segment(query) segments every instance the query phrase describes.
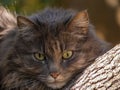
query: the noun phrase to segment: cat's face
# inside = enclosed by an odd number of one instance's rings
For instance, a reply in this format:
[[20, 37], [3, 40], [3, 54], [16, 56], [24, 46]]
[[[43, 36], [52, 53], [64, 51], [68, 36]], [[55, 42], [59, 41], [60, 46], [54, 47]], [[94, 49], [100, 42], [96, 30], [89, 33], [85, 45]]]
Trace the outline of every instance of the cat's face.
[[[56, 38], [57, 37], [54, 37], [46, 36], [45, 40], [43, 37], [42, 39], [44, 39], [44, 43], [42, 46], [42, 44], [41, 37], [39, 37], [31, 43], [33, 45], [29, 47], [29, 45], [28, 44], [27, 49], [26, 48], [25, 46], [19, 46], [24, 48], [27, 50], [22, 51], [24, 52], [25, 53], [21, 53], [22, 58], [22, 62], [26, 65], [19, 69], [21, 69], [26, 70], [22, 73], [26, 73], [28, 72], [32, 74], [35, 78], [36, 79], [41, 81], [48, 85], [49, 87], [56, 88], [60, 88], [64, 85], [69, 81], [71, 76], [74, 74], [77, 69], [76, 68], [72, 68], [73, 66], [72, 65], [79, 60], [80, 56], [79, 55], [79, 49], [76, 48], [77, 42], [77, 38], [67, 34], [61, 34], [61, 36]], [[62, 36], [66, 35], [65, 36], [65, 37]], [[38, 38], [38, 42], [37, 40]], [[19, 50], [21, 51], [23, 50]], [[73, 40], [75, 41], [72, 41]], [[29, 71], [26, 71], [27, 70]]]
[[[15, 54], [17, 54], [19, 58], [15, 59], [14, 62], [19, 65], [21, 66], [17, 68], [18, 72], [22, 73], [23, 77], [25, 77], [29, 79], [31, 79], [39, 83], [39, 82], [43, 82], [45, 84], [49, 87], [54, 88], [54, 89], [63, 87], [73, 76], [79, 70], [84, 69], [82, 68], [86, 66], [86, 56], [84, 52], [81, 52], [81, 47], [82, 49], [84, 42], [85, 44], [86, 36], [87, 26], [85, 27], [84, 25], [88, 23], [85, 22], [81, 23], [81, 27], [77, 27], [71, 26], [75, 23], [76, 18], [75, 18], [70, 22], [68, 26], [64, 26], [64, 25], [58, 28], [57, 28], [59, 32], [56, 33], [58, 34], [55, 34], [49, 30], [50, 28], [42, 26], [40, 27], [36, 25], [36, 26], [33, 25], [35, 24], [25, 18], [21, 17], [18, 17], [18, 23], [19, 29], [20, 31], [18, 36], [18, 40], [15, 46], [17, 53]], [[80, 18], [81, 18], [85, 17], [85, 13], [87, 12], [83, 12], [79, 14]], [[82, 23], [83, 24], [84, 27], [82, 27]], [[84, 19], [80, 19], [81, 21]], [[82, 15], [83, 13], [83, 17]]]

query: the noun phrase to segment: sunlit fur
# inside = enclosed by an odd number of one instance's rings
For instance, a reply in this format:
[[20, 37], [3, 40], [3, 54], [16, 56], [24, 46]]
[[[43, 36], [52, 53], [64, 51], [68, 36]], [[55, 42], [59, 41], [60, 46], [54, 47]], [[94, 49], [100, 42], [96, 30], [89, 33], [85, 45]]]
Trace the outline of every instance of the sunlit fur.
[[16, 19], [15, 14], [14, 16], [11, 12], [10, 14], [10, 11], [6, 9], [2, 6], [0, 6], [0, 37], [1, 39], [3, 35], [7, 33], [7, 32], [15, 27], [17, 22], [16, 23]]
[[[77, 22], [80, 21], [77, 19], [84, 20], [81, 17], [83, 16], [83, 18], [89, 18], [83, 14], [79, 17], [76, 17], [77, 13], [76, 11], [59, 9], [45, 9], [44, 11], [40, 12], [29, 17], [28, 18], [18, 17], [18, 21], [17, 24], [14, 29], [11, 29], [5, 36], [4, 34], [3, 40], [0, 45], [0, 89], [3, 90], [51, 90], [55, 89], [58, 90], [58, 89], [62, 90], [66, 87], [72, 83], [74, 83], [70, 81], [75, 79], [77, 75], [80, 75], [87, 66], [94, 62], [95, 58], [96, 58], [101, 55], [108, 50], [108, 44], [97, 38], [95, 34], [94, 33], [92, 25], [87, 23]], [[44, 53], [45, 57], [46, 56], [45, 60], [39, 61], [34, 58], [33, 55], [36, 52]], [[64, 51], [67, 51], [65, 50], [69, 50], [73, 52], [73, 55], [68, 60], [64, 60], [62, 57]], [[52, 72], [59, 72], [59, 76], [55, 79], [49, 74]], [[76, 25], [78, 25], [79, 26], [77, 28]], [[84, 23], [84, 27], [82, 26]]]

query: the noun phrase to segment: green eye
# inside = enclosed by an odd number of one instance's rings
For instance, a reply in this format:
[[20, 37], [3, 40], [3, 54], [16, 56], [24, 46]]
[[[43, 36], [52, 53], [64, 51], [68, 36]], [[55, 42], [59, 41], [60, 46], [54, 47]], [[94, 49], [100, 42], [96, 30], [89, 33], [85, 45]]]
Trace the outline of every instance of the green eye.
[[67, 59], [71, 57], [73, 54], [73, 52], [71, 51], [66, 51], [64, 52], [62, 57], [64, 58], [62, 59]]
[[44, 54], [38, 53], [34, 53], [34, 57], [38, 60], [40, 61], [45, 60], [45, 58]]

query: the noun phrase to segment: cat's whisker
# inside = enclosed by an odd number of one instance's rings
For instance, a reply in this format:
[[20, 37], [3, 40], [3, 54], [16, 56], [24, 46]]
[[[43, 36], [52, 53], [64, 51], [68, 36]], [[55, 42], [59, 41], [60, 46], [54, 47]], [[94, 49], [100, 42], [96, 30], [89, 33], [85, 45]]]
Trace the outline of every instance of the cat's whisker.
[[45, 79], [47, 78], [45, 78], [41, 77], [37, 79], [44, 81], [47, 80]]
[[32, 84], [37, 82], [37, 80], [28, 80], [22, 85], [21, 86], [21, 87], [28, 86]]
[[[27, 80], [26, 82], [22, 82], [22, 84], [10, 87], [10, 90], [12, 90], [14, 88], [19, 88], [26, 87], [27, 85], [27, 87], [36, 81], [35, 80], [33, 81], [32, 81], [28, 80], [30, 81]], [[21, 90], [21, 89], [20, 88], [20, 90]]]

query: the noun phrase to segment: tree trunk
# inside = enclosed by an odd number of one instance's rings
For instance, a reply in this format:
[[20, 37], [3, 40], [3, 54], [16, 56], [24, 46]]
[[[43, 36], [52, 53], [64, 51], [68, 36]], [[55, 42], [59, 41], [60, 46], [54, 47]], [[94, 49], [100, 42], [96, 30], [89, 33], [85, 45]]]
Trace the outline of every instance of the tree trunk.
[[79, 77], [73, 86], [70, 90], [120, 90], [120, 44], [116, 46], [112, 49], [103, 55], [97, 58], [95, 62], [85, 70], [83, 74]]

